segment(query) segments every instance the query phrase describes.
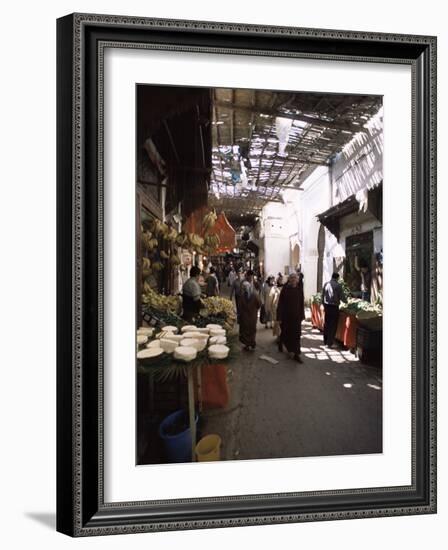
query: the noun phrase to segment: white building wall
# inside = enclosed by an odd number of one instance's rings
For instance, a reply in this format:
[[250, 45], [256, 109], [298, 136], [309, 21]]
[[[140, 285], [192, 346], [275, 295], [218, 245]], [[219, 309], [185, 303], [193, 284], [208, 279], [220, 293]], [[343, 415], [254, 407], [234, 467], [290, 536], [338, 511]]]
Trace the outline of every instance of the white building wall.
[[267, 203], [262, 212], [261, 221], [262, 230], [260, 234], [260, 245], [263, 250], [265, 276], [275, 275], [279, 272], [285, 272], [285, 266], [289, 266], [290, 256], [290, 245], [289, 236], [292, 230], [291, 225], [292, 212], [288, 205], [280, 203]]
[[354, 194], [361, 200], [367, 190], [379, 184], [383, 179], [382, 168], [383, 142], [382, 109], [368, 124], [368, 131], [360, 133], [333, 159], [331, 169], [327, 166], [317, 167], [301, 185], [302, 191], [288, 190], [284, 192], [285, 203], [268, 203], [261, 212], [262, 230], [260, 237], [260, 244], [262, 248], [266, 275], [275, 274], [291, 264], [291, 250], [297, 242], [300, 248], [300, 258], [301, 268], [304, 275], [304, 291], [306, 300], [321, 289], [323, 282], [330, 279], [334, 268], [334, 258], [338, 264], [345, 256], [345, 239], [346, 235], [373, 229], [375, 253], [382, 249], [382, 228], [378, 220], [364, 216], [361, 225], [356, 217], [341, 220], [341, 233], [339, 241], [325, 228], [325, 243], [322, 264], [322, 278], [318, 282], [318, 240], [320, 225], [317, 216], [331, 207]]
[[320, 224], [317, 219], [317, 215], [329, 208], [331, 205], [331, 189], [329, 171], [328, 167], [318, 167], [305, 181], [302, 186], [304, 191], [297, 193], [299, 206], [300, 227], [299, 232], [302, 245], [302, 258], [301, 267], [304, 274], [304, 289], [305, 299], [308, 300], [310, 296], [318, 291], [317, 285], [318, 267], [318, 239]]
[[320, 224], [317, 220], [316, 215], [330, 207], [331, 191], [328, 167], [318, 167], [306, 181], [302, 191], [288, 190], [284, 192], [284, 203], [268, 203], [263, 209], [261, 218], [262, 230], [260, 234], [260, 245], [263, 251], [265, 275], [275, 275], [279, 272], [285, 273], [289, 270], [295, 268], [292, 259], [292, 253], [296, 243], [299, 247], [301, 268], [304, 275], [304, 290], [306, 299], [316, 292], [318, 250], [317, 243]]
[[[337, 262], [342, 260], [345, 256], [344, 248], [341, 244], [336, 238], [329, 230], [325, 228], [325, 232], [326, 236], [323, 263], [323, 271], [322, 276], [321, 287], [326, 282], [330, 280], [333, 272], [334, 272], [334, 258]], [[315, 292], [320, 290], [318, 287]]]

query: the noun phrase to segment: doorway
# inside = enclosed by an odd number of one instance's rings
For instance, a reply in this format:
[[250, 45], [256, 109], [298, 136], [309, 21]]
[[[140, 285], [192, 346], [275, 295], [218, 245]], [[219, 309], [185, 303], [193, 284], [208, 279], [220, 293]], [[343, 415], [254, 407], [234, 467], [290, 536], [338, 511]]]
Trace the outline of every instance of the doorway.
[[371, 274], [372, 270], [373, 246], [373, 231], [369, 231], [346, 237], [346, 253], [344, 274], [344, 278], [353, 296], [358, 297], [361, 295], [360, 289], [361, 287], [361, 278], [360, 269], [366, 266]]
[[291, 258], [290, 265], [295, 269], [296, 269], [301, 266], [300, 265], [300, 248], [298, 244], [295, 244], [295, 245], [291, 252]]

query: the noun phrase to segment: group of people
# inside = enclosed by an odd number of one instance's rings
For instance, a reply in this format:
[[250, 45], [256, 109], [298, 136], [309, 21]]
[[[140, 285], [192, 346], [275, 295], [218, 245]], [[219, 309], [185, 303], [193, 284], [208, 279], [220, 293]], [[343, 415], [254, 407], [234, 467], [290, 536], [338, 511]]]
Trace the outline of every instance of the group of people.
[[[302, 363], [301, 354], [301, 327], [305, 314], [303, 275], [300, 271], [290, 273], [285, 279], [280, 272], [276, 278], [270, 275], [262, 285], [251, 269], [244, 273], [241, 271], [233, 275], [231, 270], [227, 281], [230, 287], [230, 299], [235, 301], [239, 331], [239, 339], [245, 350], [254, 350], [256, 346], [256, 332], [260, 310], [260, 321], [267, 328], [272, 328], [277, 340], [278, 349], [281, 353], [285, 349], [297, 362]], [[340, 302], [343, 298], [342, 287], [338, 281], [340, 274], [334, 273], [330, 281], [325, 283], [322, 290], [322, 302], [325, 312], [324, 343], [328, 348], [333, 346], [338, 320]], [[200, 311], [202, 290], [199, 281], [201, 270], [196, 265], [190, 269], [190, 278], [184, 283], [182, 291], [183, 303], [183, 318], [189, 322], [193, 321]], [[205, 292], [207, 296], [219, 295], [219, 283], [212, 266], [205, 281]]]
[[285, 282], [283, 275], [279, 274], [276, 280], [274, 276], [269, 276], [262, 285], [255, 277], [253, 271], [249, 270], [244, 274], [240, 273], [228, 282], [231, 286], [230, 298], [235, 299], [239, 331], [239, 338], [245, 350], [253, 350], [256, 346], [256, 333], [259, 309], [260, 311], [260, 321], [268, 328], [272, 328], [277, 337], [278, 347], [281, 352], [284, 348], [291, 353], [296, 361], [301, 362], [300, 353], [301, 323], [305, 317], [303, 285], [303, 274], [295, 272], [291, 273]]
[[[303, 275], [300, 271], [290, 273], [286, 280], [280, 272], [276, 280], [272, 275], [268, 277], [261, 287], [254, 278], [253, 272], [247, 271], [243, 280], [236, 279], [233, 284], [231, 295], [235, 296], [239, 328], [239, 337], [245, 348], [249, 350], [255, 349], [258, 312], [260, 308], [260, 321], [268, 328], [272, 328], [277, 340], [278, 349], [281, 353], [285, 349], [297, 362], [302, 363], [301, 354], [301, 329], [305, 314]], [[340, 275], [335, 271], [330, 280], [323, 285], [322, 292], [322, 303], [325, 311], [324, 334], [324, 345], [329, 348], [333, 347], [338, 323], [340, 301], [344, 299], [342, 287], [338, 280]]]

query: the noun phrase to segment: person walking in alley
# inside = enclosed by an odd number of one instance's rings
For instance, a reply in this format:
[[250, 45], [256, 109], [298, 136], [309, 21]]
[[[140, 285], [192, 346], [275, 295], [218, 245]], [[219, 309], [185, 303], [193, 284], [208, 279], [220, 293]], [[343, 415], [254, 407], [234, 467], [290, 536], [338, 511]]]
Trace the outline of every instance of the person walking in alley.
[[273, 285], [270, 292], [269, 297], [269, 306], [272, 316], [272, 327], [273, 335], [276, 339], [278, 345], [280, 334], [280, 324], [277, 317], [277, 308], [281, 289], [274, 285]]
[[234, 270], [233, 266], [232, 264], [228, 271], [227, 278], [227, 286], [231, 288], [237, 276], [235, 269]]
[[262, 303], [260, 315], [260, 322], [264, 323], [266, 329], [272, 328], [273, 319], [272, 316], [272, 301], [271, 292], [274, 286], [274, 276], [269, 276], [263, 284], [261, 292], [261, 303]]
[[280, 271], [277, 275], [276, 283], [279, 288], [283, 287], [284, 283], [284, 277], [282, 273]]
[[246, 351], [255, 349], [256, 345], [256, 330], [258, 314], [258, 310], [261, 306], [261, 302], [259, 294], [259, 289], [254, 282], [254, 274], [252, 270], [248, 270], [244, 280], [241, 284], [239, 295], [237, 299], [239, 314], [239, 341], [243, 344]]
[[237, 323], [239, 323], [239, 299], [242, 281], [243, 275], [241, 270], [238, 270], [237, 274], [233, 280], [231, 287], [229, 299], [232, 301], [233, 297], [235, 298], [235, 304], [237, 316]]
[[206, 279], [206, 295], [207, 297], [211, 297], [219, 295], [219, 285], [218, 280], [216, 274], [216, 269], [212, 266], [210, 269], [209, 274]]
[[294, 272], [289, 275], [286, 285], [283, 286], [279, 297], [276, 316], [280, 326], [280, 334], [278, 342], [279, 351], [283, 351], [283, 346], [285, 346], [288, 352], [294, 354], [293, 357], [297, 362], [302, 363], [302, 360], [300, 356], [301, 350], [300, 342], [301, 338], [301, 324], [305, 317], [304, 301], [303, 280]]
[[339, 275], [336, 271], [332, 276], [331, 280], [325, 283], [322, 290], [322, 303], [324, 307], [325, 316], [324, 325], [324, 343], [328, 348], [332, 348], [337, 328], [339, 313], [339, 305], [343, 294], [341, 285], [338, 281]]

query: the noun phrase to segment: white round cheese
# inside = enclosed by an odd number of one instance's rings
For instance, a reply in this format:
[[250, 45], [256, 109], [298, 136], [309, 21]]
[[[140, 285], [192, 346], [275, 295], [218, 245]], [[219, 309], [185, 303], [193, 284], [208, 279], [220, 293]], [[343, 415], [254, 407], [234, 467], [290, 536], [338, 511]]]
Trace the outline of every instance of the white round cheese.
[[211, 329], [208, 328], [196, 328], [195, 331], [201, 333], [209, 335], [207, 334], [209, 334], [209, 330]]
[[160, 347], [167, 353], [173, 353], [177, 346], [178, 346], [178, 342], [164, 338], [160, 338]]
[[137, 345], [142, 345], [146, 343], [148, 339], [148, 336], [139, 334], [137, 336]]
[[160, 348], [160, 341], [158, 338], [157, 340], [153, 340], [146, 344], [146, 348]]
[[223, 359], [227, 358], [228, 355], [230, 350], [227, 346], [218, 344], [214, 344], [209, 347], [208, 350], [209, 357], [213, 359]]
[[220, 329], [222, 328], [221, 325], [217, 324], [208, 324], [207, 323], [206, 328], [210, 330], [213, 329]]
[[218, 344], [223, 345], [227, 343], [227, 338], [224, 336], [214, 336], [210, 338], [209, 343], [211, 345]]
[[178, 328], [176, 326], [172, 326], [168, 325], [162, 328], [162, 330], [166, 332], [170, 332], [174, 334], [176, 334], [178, 332]]
[[185, 338], [180, 342], [180, 346], [185, 347], [192, 347], [194, 348], [198, 351], [202, 351], [205, 347], [206, 346], [206, 342], [202, 339]]
[[162, 348], [159, 348], [153, 347], [151, 348], [147, 348], [138, 352], [137, 355], [137, 359], [141, 360], [142, 361], [149, 360], [153, 360], [159, 357], [164, 353]]
[[152, 337], [154, 330], [152, 327], [139, 327], [137, 331], [137, 335], [145, 335], [149, 337]]
[[197, 337], [193, 338], [186, 338], [182, 341], [180, 345], [185, 346], [183, 345], [189, 345], [187, 344], [182, 343], [186, 341], [190, 341], [194, 342], [191, 346], [196, 348], [198, 351], [202, 351], [206, 348], [207, 344], [207, 338], [204, 338]]
[[164, 339], [171, 340], [178, 343], [184, 338], [184, 335], [168, 334], [164, 336]]
[[210, 336], [226, 336], [226, 332], [224, 329], [220, 328], [218, 329], [210, 329]]
[[203, 339], [206, 341], [208, 340], [209, 336], [208, 334], [197, 332], [185, 332], [184, 334], [183, 332], [183, 337], [186, 338]]
[[165, 330], [165, 328], [162, 328], [158, 334], [157, 333], [156, 338], [165, 338], [166, 336], [170, 336], [174, 335], [174, 332], [171, 330]]
[[181, 330], [182, 333], [190, 331], [196, 331], [197, 327], [194, 325], [186, 325], [182, 327]]
[[174, 351], [174, 358], [181, 361], [188, 362], [192, 361], [193, 360], [197, 357], [197, 351], [194, 347], [182, 346], [178, 346]]

